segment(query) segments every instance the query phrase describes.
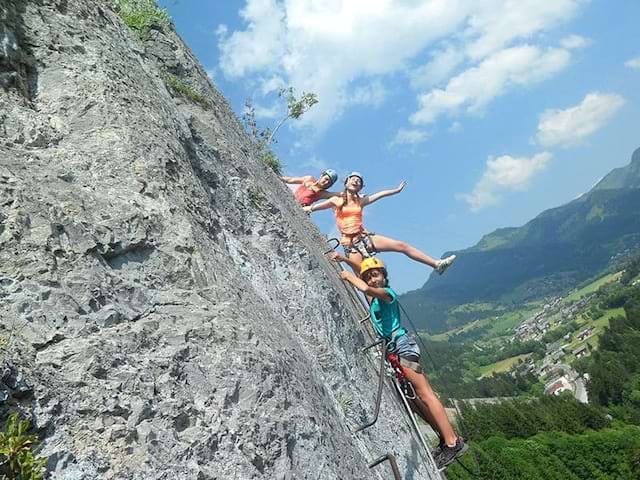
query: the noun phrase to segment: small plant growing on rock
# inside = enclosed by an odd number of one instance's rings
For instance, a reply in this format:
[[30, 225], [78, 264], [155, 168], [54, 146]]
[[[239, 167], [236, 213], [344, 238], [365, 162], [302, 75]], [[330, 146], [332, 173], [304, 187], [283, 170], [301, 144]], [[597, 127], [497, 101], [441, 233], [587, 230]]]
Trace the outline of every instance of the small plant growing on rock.
[[282, 165], [278, 157], [269, 149], [263, 156], [263, 160], [267, 166], [271, 168], [277, 175], [282, 175]]
[[0, 479], [6, 480], [41, 480], [44, 475], [44, 466], [47, 460], [45, 457], [35, 457], [33, 450], [37, 443], [37, 436], [25, 433], [29, 430], [30, 424], [29, 420], [25, 419], [21, 420], [18, 413], [14, 413], [10, 415], [4, 432], [0, 432], [0, 467]]
[[273, 131], [271, 132], [266, 141], [266, 145], [270, 145], [277, 132], [286, 121], [291, 118], [296, 120], [318, 103], [317, 94], [304, 92], [299, 99], [295, 96], [293, 87], [290, 87], [285, 89], [281, 89], [279, 93], [280, 97], [285, 99], [287, 103], [287, 113], [280, 121]]
[[249, 199], [252, 204], [257, 208], [261, 208], [266, 200], [266, 198], [262, 192], [259, 189], [255, 188], [251, 188], [249, 191]]
[[291, 88], [281, 89], [279, 93], [280, 97], [285, 99], [287, 106], [287, 111], [285, 115], [279, 122], [273, 130], [268, 128], [261, 130], [258, 128], [255, 116], [255, 108], [249, 98], [245, 104], [246, 109], [243, 115], [243, 119], [246, 129], [250, 136], [254, 141], [265, 164], [273, 170], [279, 176], [282, 172], [283, 166], [279, 159], [271, 149], [271, 144], [275, 142], [275, 136], [277, 132], [287, 120], [292, 119], [297, 120], [318, 102], [317, 94], [303, 92], [303, 95], [298, 99], [294, 93], [294, 89], [290, 87]]
[[128, 27], [136, 31], [141, 40], [146, 40], [149, 36], [151, 28], [156, 27], [164, 27], [168, 25], [170, 21], [170, 17], [167, 11], [158, 7], [155, 0], [114, 0], [117, 12]]
[[353, 405], [353, 396], [348, 393], [340, 393], [337, 398], [338, 403], [345, 416], [349, 413]]
[[247, 99], [245, 103], [245, 112], [242, 118], [247, 131], [254, 142], [263, 161], [266, 165], [274, 171], [277, 175], [281, 175], [283, 166], [276, 154], [268, 147], [267, 140], [271, 135], [271, 130], [269, 129], [260, 130], [257, 125], [257, 122], [255, 116], [255, 108], [251, 100]]
[[169, 74], [165, 76], [165, 81], [166, 85], [178, 94], [184, 97], [206, 109], [209, 109], [210, 107], [205, 98], [193, 88], [177, 77]]

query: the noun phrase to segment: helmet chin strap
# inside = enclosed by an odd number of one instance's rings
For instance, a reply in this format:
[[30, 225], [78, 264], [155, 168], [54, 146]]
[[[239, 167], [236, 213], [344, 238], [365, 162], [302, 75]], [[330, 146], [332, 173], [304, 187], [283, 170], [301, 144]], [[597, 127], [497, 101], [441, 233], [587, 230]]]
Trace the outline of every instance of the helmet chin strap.
[[356, 190], [355, 188], [351, 187], [347, 184], [344, 186], [346, 187], [346, 191], [353, 194], [360, 194], [358, 193], [362, 190], [362, 186], [358, 189]]

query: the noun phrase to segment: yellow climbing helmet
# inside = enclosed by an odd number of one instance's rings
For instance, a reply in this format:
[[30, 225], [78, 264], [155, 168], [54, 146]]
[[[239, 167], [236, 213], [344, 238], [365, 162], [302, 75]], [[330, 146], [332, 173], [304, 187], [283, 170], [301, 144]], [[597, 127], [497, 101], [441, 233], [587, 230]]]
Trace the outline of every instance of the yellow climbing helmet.
[[386, 271], [385, 265], [382, 261], [375, 257], [368, 257], [363, 260], [361, 264], [360, 271], [360, 275], [363, 275], [366, 271], [377, 268], [382, 269]]

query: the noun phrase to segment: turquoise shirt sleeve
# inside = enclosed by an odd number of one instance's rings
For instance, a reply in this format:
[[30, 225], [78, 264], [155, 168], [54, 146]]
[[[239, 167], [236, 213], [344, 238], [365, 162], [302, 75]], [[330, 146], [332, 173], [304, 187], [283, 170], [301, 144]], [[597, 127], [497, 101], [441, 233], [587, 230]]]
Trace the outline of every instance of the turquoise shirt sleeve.
[[401, 329], [402, 334], [407, 331], [400, 326], [400, 318], [399, 305], [396, 292], [392, 289], [386, 286], [385, 290], [391, 297], [392, 301], [388, 303], [376, 298], [375, 298], [370, 306], [371, 319], [374, 326], [379, 335], [387, 339], [391, 338], [394, 331]]
[[388, 303], [390, 304], [394, 304], [393, 303], [397, 302], [397, 295], [395, 291], [391, 288], [389, 287], [385, 287], [385, 291], [392, 297], [392, 301]]

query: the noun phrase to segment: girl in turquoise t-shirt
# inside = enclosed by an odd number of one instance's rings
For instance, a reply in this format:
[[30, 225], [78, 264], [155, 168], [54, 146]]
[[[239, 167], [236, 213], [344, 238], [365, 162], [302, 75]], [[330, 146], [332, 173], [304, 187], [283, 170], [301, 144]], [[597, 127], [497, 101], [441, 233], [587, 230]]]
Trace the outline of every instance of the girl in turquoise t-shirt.
[[[419, 347], [402, 326], [397, 295], [388, 285], [388, 277], [385, 265], [377, 258], [371, 257], [365, 259], [360, 266], [360, 278], [348, 271], [341, 271], [340, 276], [366, 295], [370, 308], [371, 319], [378, 334], [386, 339], [392, 347], [391, 353], [395, 353], [400, 357], [412, 362], [419, 364], [420, 354]], [[425, 375], [403, 365], [403, 373], [412, 384], [418, 396], [427, 408], [427, 412], [418, 411], [425, 420], [434, 428], [441, 438], [441, 444], [435, 457], [439, 467], [447, 466], [466, 451], [467, 447], [462, 438], [456, 434], [448, 419], [444, 406], [433, 390]], [[347, 258], [335, 252], [331, 256], [332, 260], [350, 263]]]

